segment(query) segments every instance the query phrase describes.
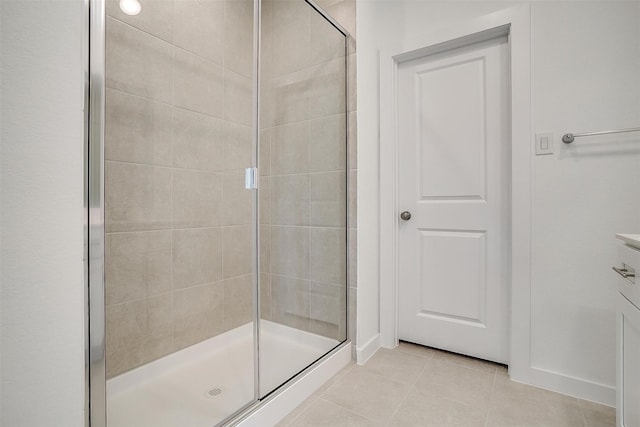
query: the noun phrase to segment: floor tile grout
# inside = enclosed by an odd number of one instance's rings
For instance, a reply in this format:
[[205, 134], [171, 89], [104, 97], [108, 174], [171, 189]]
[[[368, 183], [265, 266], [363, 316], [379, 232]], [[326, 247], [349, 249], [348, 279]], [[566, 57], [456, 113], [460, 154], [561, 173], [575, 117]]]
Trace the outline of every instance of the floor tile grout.
[[[504, 368], [478, 359], [479, 365], [473, 366], [474, 358], [469, 358], [470, 364], [452, 354], [435, 349], [431, 352], [420, 354], [420, 350], [406, 351], [399, 346], [393, 349], [385, 349], [363, 365], [353, 364], [328, 380], [323, 390], [294, 410], [300, 410], [285, 426], [292, 427], [321, 425], [346, 426], [352, 415], [361, 420], [388, 427], [395, 422], [416, 422], [445, 426], [449, 423], [470, 422], [487, 427], [498, 425], [510, 425], [529, 426], [542, 424], [547, 425], [576, 425], [587, 426], [588, 416], [603, 417], [602, 426], [614, 426], [613, 413], [608, 409], [583, 405], [579, 399], [566, 400], [553, 391], [547, 390], [550, 394], [538, 394], [538, 388], [500, 378]], [[428, 370], [436, 368], [432, 376], [422, 378]], [[554, 411], [540, 410], [546, 405], [553, 405]], [[394, 389], [392, 400], [383, 395]], [[442, 363], [441, 367], [447, 366], [445, 372], [438, 371], [438, 363]], [[428, 397], [422, 405], [420, 399], [421, 393]], [[332, 411], [330, 406], [313, 406], [331, 404], [336, 409]], [[448, 381], [449, 375], [455, 382]], [[321, 407], [330, 410], [319, 411]], [[432, 383], [436, 389], [428, 387]], [[343, 414], [344, 422], [339, 415]]]
[[487, 405], [486, 411], [485, 414], [484, 427], [488, 427], [489, 417], [489, 411], [490, 411], [493, 399], [493, 396], [496, 385], [498, 373], [498, 372], [497, 368], [494, 373], [493, 383], [491, 389], [489, 401]]
[[[403, 398], [398, 405], [388, 421], [387, 421], [386, 425], [389, 426], [393, 420], [398, 411], [402, 406], [407, 399], [412, 390], [416, 390], [416, 385], [420, 378], [424, 373], [427, 367], [427, 363], [425, 362], [420, 372], [416, 377], [416, 380], [413, 382]], [[430, 359], [425, 360], [431, 360]]]
[[359, 417], [372, 421], [372, 420], [364, 415], [345, 407], [337, 403], [324, 398], [320, 396], [315, 400], [322, 400], [325, 402], [335, 405], [348, 412]]

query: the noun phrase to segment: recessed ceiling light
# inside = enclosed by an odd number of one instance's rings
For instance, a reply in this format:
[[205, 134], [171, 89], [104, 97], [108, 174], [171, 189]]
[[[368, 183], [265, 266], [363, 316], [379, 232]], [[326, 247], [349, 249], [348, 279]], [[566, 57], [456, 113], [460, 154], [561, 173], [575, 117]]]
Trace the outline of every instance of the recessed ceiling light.
[[119, 5], [119, 6], [122, 11], [123, 12], [128, 15], [137, 15], [140, 13], [141, 9], [141, 5], [139, 1], [137, 0], [120, 0]]

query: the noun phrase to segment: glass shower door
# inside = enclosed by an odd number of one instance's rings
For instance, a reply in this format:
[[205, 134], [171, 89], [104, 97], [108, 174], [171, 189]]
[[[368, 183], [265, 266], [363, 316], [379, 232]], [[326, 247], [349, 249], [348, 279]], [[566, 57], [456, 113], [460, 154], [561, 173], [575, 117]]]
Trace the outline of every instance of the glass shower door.
[[346, 240], [347, 156], [346, 147], [346, 36], [310, 4], [302, 0], [262, 0], [260, 104], [260, 229], [260, 397], [265, 396], [346, 340]]
[[213, 426], [257, 399], [255, 383], [256, 251], [256, 191], [245, 189], [244, 168], [255, 165], [254, 118], [254, 1], [246, 0], [106, 0], [105, 253], [107, 420], [108, 427]]
[[[346, 35], [309, 3], [299, 0], [106, 0], [104, 160], [106, 375], [106, 410], [108, 427], [196, 427], [220, 424], [273, 391], [346, 340], [347, 258]], [[245, 188], [245, 168], [258, 165], [258, 190]], [[256, 93], [254, 47], [260, 45], [260, 94]], [[261, 28], [261, 42], [254, 44], [255, 28]], [[103, 0], [93, 0], [93, 6], [101, 7]]]

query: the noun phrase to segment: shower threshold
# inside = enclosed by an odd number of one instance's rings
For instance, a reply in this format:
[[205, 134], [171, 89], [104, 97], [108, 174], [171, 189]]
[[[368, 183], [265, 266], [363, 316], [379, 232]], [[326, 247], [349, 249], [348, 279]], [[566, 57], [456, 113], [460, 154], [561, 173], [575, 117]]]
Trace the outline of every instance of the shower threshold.
[[[210, 427], [220, 422], [254, 399], [253, 323], [249, 323], [174, 353], [113, 378], [107, 381], [107, 415], [108, 427]], [[339, 344], [336, 340], [267, 321], [261, 320], [260, 356], [261, 364], [261, 396], [265, 395], [306, 367], [310, 363]]]

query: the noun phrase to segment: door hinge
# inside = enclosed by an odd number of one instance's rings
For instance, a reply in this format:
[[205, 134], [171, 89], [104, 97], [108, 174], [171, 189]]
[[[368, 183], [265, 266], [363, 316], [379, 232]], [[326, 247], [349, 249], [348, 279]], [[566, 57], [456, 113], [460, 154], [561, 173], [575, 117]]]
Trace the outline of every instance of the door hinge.
[[258, 188], [257, 177], [258, 176], [256, 167], [250, 167], [245, 169], [245, 188], [248, 189], [256, 189]]

